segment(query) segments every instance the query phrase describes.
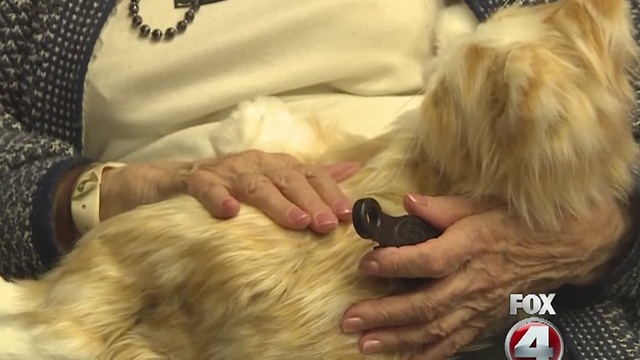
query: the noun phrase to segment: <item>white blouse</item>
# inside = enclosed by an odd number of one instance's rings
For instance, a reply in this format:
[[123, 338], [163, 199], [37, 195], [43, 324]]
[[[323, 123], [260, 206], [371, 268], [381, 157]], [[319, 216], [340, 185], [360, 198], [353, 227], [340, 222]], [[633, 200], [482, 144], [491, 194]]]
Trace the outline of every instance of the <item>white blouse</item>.
[[[195, 159], [212, 155], [208, 132], [214, 131], [215, 123], [227, 117], [235, 104], [258, 95], [278, 94], [296, 111], [313, 112], [323, 117], [341, 118], [348, 131], [378, 131], [410, 101], [415, 108], [416, 95], [422, 87], [422, 64], [433, 51], [433, 24], [442, 5], [440, 0], [228, 0], [202, 6], [186, 31], [170, 41], [153, 42], [150, 38], [139, 38], [137, 29], [133, 29], [128, 11], [129, 2], [125, 0], [119, 3], [103, 29], [87, 73], [84, 103], [85, 155], [103, 160], [146, 161], [160, 158]], [[172, 0], [142, 0], [140, 4], [140, 15], [151, 28], [167, 29], [183, 17], [184, 9], [174, 9]]]

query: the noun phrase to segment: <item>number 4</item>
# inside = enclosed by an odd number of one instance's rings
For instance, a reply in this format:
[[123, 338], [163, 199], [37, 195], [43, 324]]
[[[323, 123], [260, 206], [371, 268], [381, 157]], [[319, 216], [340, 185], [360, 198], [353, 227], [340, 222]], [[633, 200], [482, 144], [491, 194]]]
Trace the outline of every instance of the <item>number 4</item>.
[[[549, 347], [549, 327], [542, 325], [531, 325], [516, 345], [514, 349], [514, 356], [518, 358], [534, 358], [537, 360], [548, 360], [553, 358], [553, 349]], [[533, 347], [534, 341], [535, 343], [535, 347]]]

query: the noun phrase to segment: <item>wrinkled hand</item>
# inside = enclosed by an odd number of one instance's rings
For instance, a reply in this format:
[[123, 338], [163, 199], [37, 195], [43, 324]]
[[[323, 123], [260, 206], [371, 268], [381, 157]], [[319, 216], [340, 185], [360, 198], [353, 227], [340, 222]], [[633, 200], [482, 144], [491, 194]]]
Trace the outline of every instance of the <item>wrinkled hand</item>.
[[361, 272], [382, 277], [435, 278], [412, 293], [365, 301], [350, 308], [343, 317], [342, 328], [346, 333], [363, 332], [359, 345], [364, 354], [397, 350], [413, 350], [417, 353], [409, 359], [439, 360], [447, 358], [472, 341], [484, 327], [508, 314], [508, 294], [515, 292], [547, 292], [565, 284], [582, 285], [594, 280], [612, 257], [619, 252], [626, 224], [622, 210], [614, 200], [606, 201], [589, 216], [579, 219], [563, 219], [562, 230], [557, 232], [535, 232], [509, 216], [504, 207], [484, 208], [468, 200], [452, 197], [426, 197], [409, 195], [403, 201], [408, 212], [419, 216], [445, 231], [440, 237], [418, 245], [399, 248], [379, 248], [365, 255], [360, 262]]
[[180, 193], [191, 195], [199, 201], [214, 217], [224, 219], [236, 216], [240, 209], [240, 203], [246, 203], [259, 209], [283, 227], [294, 229], [310, 228], [316, 232], [325, 233], [337, 227], [339, 221], [350, 220], [351, 204], [336, 183], [351, 176], [360, 167], [355, 163], [345, 163], [322, 167], [306, 166], [289, 155], [268, 153], [253, 150], [223, 158], [191, 162], [161, 162], [146, 164], [132, 164], [124, 167], [111, 169], [104, 173], [101, 194], [101, 219], [103, 220], [141, 205], [163, 200]]

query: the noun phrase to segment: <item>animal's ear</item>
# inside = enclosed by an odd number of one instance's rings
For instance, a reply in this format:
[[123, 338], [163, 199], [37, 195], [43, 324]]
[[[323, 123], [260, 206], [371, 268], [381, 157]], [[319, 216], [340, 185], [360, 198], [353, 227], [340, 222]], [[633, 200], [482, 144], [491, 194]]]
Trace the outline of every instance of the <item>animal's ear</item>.
[[627, 97], [626, 101], [635, 101], [628, 97], [629, 93], [627, 80], [630, 70], [637, 73], [638, 63], [638, 48], [635, 38], [635, 28], [628, 0], [568, 0], [548, 21], [571, 45], [575, 51], [579, 52], [580, 66], [593, 77], [603, 84], [607, 84], [610, 91], [621, 97]]
[[[495, 139], [510, 144], [518, 140], [513, 137], [529, 131], [517, 115], [528, 110], [522, 108], [523, 101], [536, 86], [537, 72], [542, 70], [535, 64], [534, 51], [528, 50], [526, 46], [495, 47], [479, 42], [471, 42], [459, 49], [459, 53], [455, 55], [455, 60], [445, 65], [445, 75], [440, 77], [433, 91], [433, 97], [438, 107], [448, 109], [449, 115], [442, 118], [452, 118], [447, 126], [452, 130], [453, 124], [466, 130], [456, 129], [454, 132], [482, 134], [491, 134], [501, 139]], [[473, 141], [462, 136], [464, 141]]]
[[486, 133], [495, 129], [486, 129], [505, 113], [509, 99], [508, 94], [509, 88], [505, 78], [504, 66], [508, 58], [507, 52], [475, 42], [469, 42], [456, 48], [440, 61], [438, 69], [428, 80], [425, 90], [425, 96], [422, 107], [424, 118], [429, 124], [427, 129], [431, 144], [438, 143], [442, 139], [449, 139], [439, 145], [446, 147], [437, 151], [456, 151], [469, 146], [468, 133]]
[[568, 0], [568, 4], [571, 8], [567, 10], [579, 16], [579, 13], [585, 11], [594, 11], [599, 14], [605, 17], [616, 16], [615, 14], [619, 12], [623, 7], [627, 7], [628, 0]]
[[496, 137], [498, 144], [507, 147], [512, 147], [515, 142], [522, 147], [527, 147], [529, 141], [533, 141], [534, 134], [542, 134], [564, 115], [561, 100], [566, 94], [563, 88], [563, 81], [571, 81], [576, 70], [558, 60], [551, 52], [544, 48], [536, 45], [516, 45], [501, 56], [492, 67], [494, 72], [487, 80], [487, 108], [496, 107], [494, 113], [488, 118], [490, 130]]
[[600, 56], [610, 58], [615, 66], [626, 66], [631, 62], [635, 62], [637, 57], [637, 46], [634, 38], [635, 34], [629, 1], [625, 0], [569, 0], [555, 19], [558, 25], [563, 21], [565, 26], [560, 27], [574, 39], [582, 40], [594, 49]]

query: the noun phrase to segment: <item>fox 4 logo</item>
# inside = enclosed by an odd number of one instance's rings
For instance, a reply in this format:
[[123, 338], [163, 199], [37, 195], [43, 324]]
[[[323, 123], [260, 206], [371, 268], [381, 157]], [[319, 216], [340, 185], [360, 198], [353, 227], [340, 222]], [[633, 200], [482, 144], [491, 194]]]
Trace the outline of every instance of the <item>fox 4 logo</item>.
[[529, 294], [525, 295], [521, 294], [510, 294], [510, 315], [517, 315], [517, 310], [521, 309], [529, 315], [556, 315], [555, 309], [553, 308], [552, 304], [555, 294]]
[[[520, 321], [513, 326], [508, 333], [505, 339], [505, 353], [508, 360], [561, 360], [564, 353], [564, 343], [560, 332], [556, 326], [549, 321], [540, 317], [534, 316]], [[552, 305], [552, 301], [556, 294], [510, 294], [510, 315], [517, 315], [519, 308], [529, 315], [555, 315], [556, 313]]]

